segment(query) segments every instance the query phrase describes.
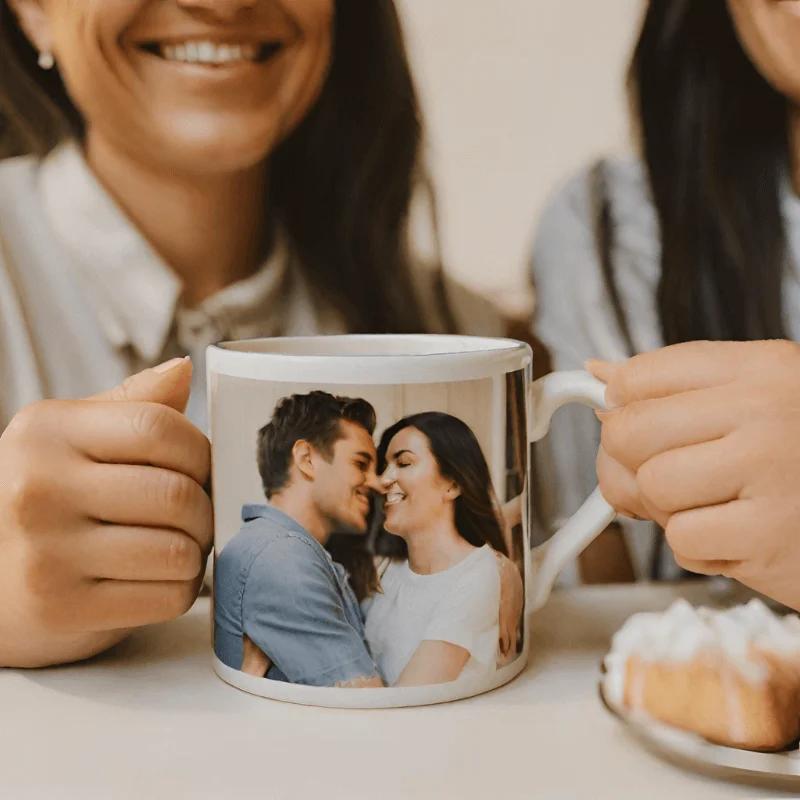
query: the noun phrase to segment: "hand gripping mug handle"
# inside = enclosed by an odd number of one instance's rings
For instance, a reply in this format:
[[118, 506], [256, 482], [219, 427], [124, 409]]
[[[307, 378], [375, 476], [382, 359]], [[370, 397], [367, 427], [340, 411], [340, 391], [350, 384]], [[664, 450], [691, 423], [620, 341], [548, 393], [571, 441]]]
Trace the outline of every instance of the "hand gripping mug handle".
[[[529, 609], [534, 611], [540, 609], [548, 599], [556, 579], [565, 566], [588, 546], [616, 518], [616, 513], [603, 496], [598, 486], [576, 513], [544, 544], [532, 549], [532, 594], [529, 601]], [[532, 383], [529, 392], [529, 442], [540, 441], [548, 432], [553, 414], [564, 405], [575, 402], [597, 409], [606, 409], [605, 384], [584, 371], [564, 371], [550, 374]]]

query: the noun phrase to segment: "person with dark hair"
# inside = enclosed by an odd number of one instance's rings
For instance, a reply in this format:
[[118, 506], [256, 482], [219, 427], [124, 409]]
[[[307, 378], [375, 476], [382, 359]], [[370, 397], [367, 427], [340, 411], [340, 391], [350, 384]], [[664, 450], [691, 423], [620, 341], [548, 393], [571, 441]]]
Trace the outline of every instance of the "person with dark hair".
[[325, 547], [333, 531], [366, 534], [371, 494], [376, 488], [376, 454], [372, 438], [376, 415], [369, 402], [317, 392], [285, 398], [278, 405], [272, 419], [258, 434], [258, 465], [268, 505], [243, 507], [243, 526], [219, 554], [215, 567], [215, 653], [228, 666], [240, 670], [256, 648], [270, 657], [266, 678], [314, 686], [382, 687], [383, 683], [366, 646], [361, 610], [343, 567], [332, 560]]
[[[588, 357], [616, 362], [669, 345], [697, 340], [735, 340], [800, 339], [800, 130], [797, 111], [800, 95], [800, 25], [795, 3], [772, 0], [649, 0], [630, 68], [630, 98], [641, 141], [641, 158], [606, 158], [569, 180], [555, 195], [540, 221], [531, 263], [537, 296], [535, 330], [550, 351], [554, 369], [581, 369]], [[553, 487], [551, 527], [556, 530], [597, 484], [595, 463], [601, 426], [590, 412], [568, 407], [554, 419], [549, 439], [537, 445], [549, 487]], [[627, 553], [618, 553], [610, 579], [685, 577], [659, 531], [647, 521], [623, 521]]]
[[408, 559], [391, 561], [381, 576], [381, 589], [364, 606], [369, 648], [387, 682], [395, 686], [429, 684], [489, 676], [497, 669], [501, 586], [496, 553], [507, 555], [503, 529], [498, 513], [489, 469], [475, 434], [462, 420], [442, 412], [426, 412], [401, 419], [383, 433], [378, 449], [378, 467], [384, 494], [384, 529], [404, 541]]
[[447, 332], [504, 335], [507, 324], [491, 306], [445, 277], [437, 256], [425, 264], [410, 244], [409, 216], [413, 198], [426, 198], [429, 184], [422, 158], [422, 119], [397, 12], [392, 0], [164, 0], [55, 2], [0, 0], [0, 406], [0, 523], [0, 666], [39, 666], [89, 657], [125, 638], [132, 628], [182, 615], [197, 597], [211, 540], [212, 509], [203, 489], [209, 474], [209, 450], [205, 431], [205, 347], [221, 340], [315, 333]]

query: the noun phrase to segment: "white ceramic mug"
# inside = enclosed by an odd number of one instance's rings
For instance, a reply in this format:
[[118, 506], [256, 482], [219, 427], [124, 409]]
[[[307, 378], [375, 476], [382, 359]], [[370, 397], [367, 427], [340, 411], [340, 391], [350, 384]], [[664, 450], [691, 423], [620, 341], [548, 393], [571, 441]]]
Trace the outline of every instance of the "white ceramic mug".
[[330, 707], [402, 707], [451, 701], [479, 694], [507, 683], [524, 668], [530, 647], [527, 615], [544, 604], [560, 571], [614, 520], [615, 513], [597, 490], [546, 544], [530, 550], [529, 503], [530, 443], [545, 437], [554, 411], [571, 401], [603, 409], [605, 386], [585, 372], [556, 372], [532, 384], [532, 352], [526, 344], [508, 339], [423, 335], [361, 335], [265, 339], [221, 344], [208, 348], [207, 369], [215, 530], [214, 573], [214, 669], [223, 680], [250, 693], [279, 700]]

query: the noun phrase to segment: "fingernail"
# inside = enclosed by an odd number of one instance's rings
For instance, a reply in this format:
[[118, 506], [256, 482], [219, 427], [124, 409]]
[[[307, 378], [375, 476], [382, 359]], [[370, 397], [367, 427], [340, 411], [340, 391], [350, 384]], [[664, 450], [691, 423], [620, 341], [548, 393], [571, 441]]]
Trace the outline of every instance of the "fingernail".
[[587, 359], [584, 363], [584, 367], [589, 373], [603, 382], [607, 384], [621, 365], [598, 359]]
[[610, 417], [618, 411], [618, 409], [609, 409], [605, 410], [599, 409], [595, 410], [595, 414], [601, 422], [607, 421]]
[[584, 364], [585, 369], [593, 374], [597, 371], [601, 371], [605, 365], [610, 363], [600, 359], [591, 358], [586, 360]]
[[187, 357], [181, 357], [172, 359], [157, 366], [153, 368], [155, 372], [160, 373], [165, 373], [176, 367], [184, 362], [189, 359], [188, 355]]

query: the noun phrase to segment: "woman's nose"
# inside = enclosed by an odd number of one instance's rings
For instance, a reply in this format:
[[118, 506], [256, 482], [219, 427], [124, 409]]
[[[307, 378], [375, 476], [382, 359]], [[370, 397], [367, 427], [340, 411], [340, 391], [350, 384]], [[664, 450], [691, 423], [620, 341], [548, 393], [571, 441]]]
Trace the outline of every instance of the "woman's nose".
[[177, 0], [178, 5], [184, 9], [201, 11], [222, 21], [230, 22], [235, 20], [246, 12], [251, 11], [259, 0]]
[[384, 471], [379, 477], [379, 481], [383, 488], [388, 488], [395, 480], [392, 468], [388, 466]]

